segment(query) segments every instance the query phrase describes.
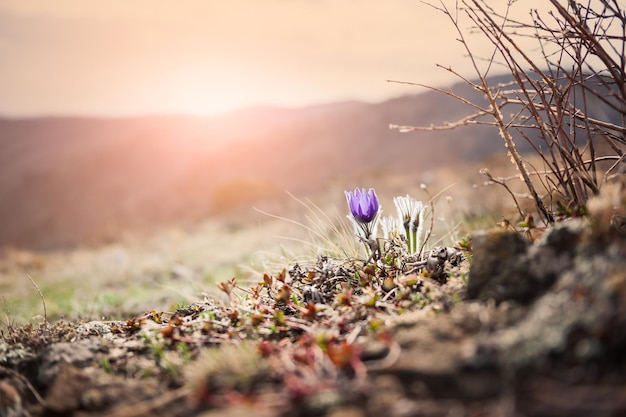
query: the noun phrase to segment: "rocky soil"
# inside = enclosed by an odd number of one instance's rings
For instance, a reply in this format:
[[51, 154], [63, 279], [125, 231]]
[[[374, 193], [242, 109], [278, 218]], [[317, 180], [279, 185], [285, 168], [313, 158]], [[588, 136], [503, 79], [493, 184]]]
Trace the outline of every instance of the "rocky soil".
[[181, 416], [200, 415], [315, 416], [626, 416], [626, 194], [617, 184], [589, 204], [589, 216], [583, 219], [568, 219], [547, 230], [518, 231], [499, 229], [476, 234], [459, 248], [434, 248], [425, 264], [404, 254], [390, 241], [377, 263], [366, 263], [362, 260], [321, 258], [313, 265], [293, 265], [250, 288], [240, 287], [235, 280], [219, 284], [228, 298], [227, 302], [208, 299], [173, 312], [152, 311], [120, 322], [63, 322], [4, 327], [0, 341], [0, 416]]

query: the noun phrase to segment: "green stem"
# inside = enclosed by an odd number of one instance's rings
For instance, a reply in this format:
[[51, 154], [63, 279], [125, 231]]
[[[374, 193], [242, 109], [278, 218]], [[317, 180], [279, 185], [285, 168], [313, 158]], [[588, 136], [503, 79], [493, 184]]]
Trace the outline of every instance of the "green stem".
[[407, 247], [409, 254], [411, 251], [412, 246], [410, 229], [407, 225], [405, 228], [405, 234], [407, 241]]

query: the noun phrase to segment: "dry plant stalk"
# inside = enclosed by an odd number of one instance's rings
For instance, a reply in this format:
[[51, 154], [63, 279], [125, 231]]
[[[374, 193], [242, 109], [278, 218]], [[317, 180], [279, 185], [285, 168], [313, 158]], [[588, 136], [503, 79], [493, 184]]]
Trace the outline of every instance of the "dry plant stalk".
[[48, 323], [46, 302], [43, 294], [39, 287], [30, 275], [31, 274], [26, 274], [26, 276], [30, 281], [31, 283], [38, 293], [42, 302], [44, 315], [44, 323]]
[[[507, 15], [513, 2], [509, 1], [505, 13], [499, 13], [484, 0], [460, 0], [451, 11], [442, 1], [437, 5], [425, 3], [449, 17], [467, 54], [478, 80], [474, 82], [449, 67], [440, 66], [486, 96], [487, 106], [478, 104], [447, 90], [416, 83], [409, 83], [443, 93], [471, 107], [474, 113], [454, 122], [431, 127], [391, 126], [402, 132], [425, 130], [445, 130], [473, 124], [485, 124], [497, 127], [510, 157], [544, 221], [549, 224], [555, 222], [555, 215], [572, 215], [584, 213], [585, 204], [618, 169], [626, 157], [626, 13], [617, 0], [588, 0], [582, 3], [570, 0], [565, 7], [560, 0], [549, 0], [552, 8], [547, 17], [534, 10], [530, 11], [531, 22], [514, 20]], [[483, 61], [488, 63], [484, 69], [478, 65], [480, 59], [472, 52], [458, 18], [460, 11], [470, 20], [474, 30], [487, 38], [493, 47], [493, 54]], [[524, 159], [517, 150], [516, 140], [525, 140], [540, 158], [545, 167], [542, 171], [528, 169]], [[502, 64], [512, 76], [512, 82], [493, 86], [489, 85], [488, 75], [495, 64]], [[519, 40], [525, 37], [536, 38], [542, 57], [535, 60], [519, 46]], [[547, 199], [541, 197], [530, 177], [536, 177], [546, 191]], [[505, 118], [505, 108], [510, 111]]]

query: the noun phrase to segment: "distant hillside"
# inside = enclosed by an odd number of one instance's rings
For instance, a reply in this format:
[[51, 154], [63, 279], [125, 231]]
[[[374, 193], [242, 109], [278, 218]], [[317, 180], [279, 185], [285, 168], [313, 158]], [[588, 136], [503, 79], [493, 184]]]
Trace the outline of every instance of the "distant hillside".
[[454, 131], [402, 134], [388, 129], [389, 124], [426, 125], [454, 120], [467, 113], [468, 108], [441, 94], [428, 92], [375, 104], [355, 102], [336, 103], [297, 109], [253, 108], [214, 117], [174, 116], [108, 119], [86, 118], [46, 118], [19, 120], [0, 119], [0, 244], [39, 249], [48, 249], [113, 236], [121, 230], [149, 230], [152, 226], [196, 219], [262, 199], [284, 194], [283, 190], [305, 192], [318, 190], [331, 180], [354, 187], [353, 178], [375, 172], [416, 174], [446, 164], [480, 160], [503, 148], [496, 131], [488, 127], [469, 127]]

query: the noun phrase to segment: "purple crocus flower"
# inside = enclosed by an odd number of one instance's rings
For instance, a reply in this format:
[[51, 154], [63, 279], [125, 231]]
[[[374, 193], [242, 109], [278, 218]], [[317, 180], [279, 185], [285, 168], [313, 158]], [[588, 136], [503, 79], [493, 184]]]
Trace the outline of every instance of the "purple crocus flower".
[[354, 192], [345, 191], [346, 198], [352, 215], [355, 220], [361, 223], [370, 223], [376, 218], [379, 208], [379, 201], [374, 189], [370, 188], [367, 192], [364, 188], [360, 190], [357, 187]]

